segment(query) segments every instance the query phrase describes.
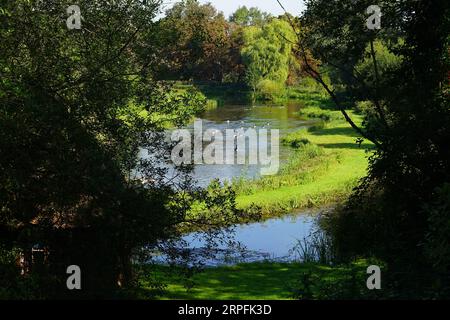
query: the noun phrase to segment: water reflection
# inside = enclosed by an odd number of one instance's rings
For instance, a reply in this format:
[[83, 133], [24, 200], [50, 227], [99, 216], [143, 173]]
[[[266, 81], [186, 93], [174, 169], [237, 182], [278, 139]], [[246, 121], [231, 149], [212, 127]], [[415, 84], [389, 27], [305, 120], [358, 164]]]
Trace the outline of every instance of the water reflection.
[[[264, 222], [236, 226], [233, 240], [239, 243], [240, 251], [235, 247], [229, 247], [226, 245], [221, 245], [214, 249], [213, 255], [205, 259], [205, 252], [211, 253], [212, 249], [207, 247], [207, 241], [205, 241], [205, 235], [201, 233], [193, 233], [183, 238], [187, 246], [177, 248], [180, 250], [188, 250], [192, 258], [191, 262], [201, 260], [205, 265], [209, 266], [230, 265], [240, 263], [260, 262], [265, 261], [285, 262], [296, 261], [300, 258], [294, 249], [298, 242], [308, 237], [315, 228], [316, 224], [316, 218], [308, 214], [297, 214], [271, 219]], [[155, 259], [160, 262], [165, 262], [165, 257]]]

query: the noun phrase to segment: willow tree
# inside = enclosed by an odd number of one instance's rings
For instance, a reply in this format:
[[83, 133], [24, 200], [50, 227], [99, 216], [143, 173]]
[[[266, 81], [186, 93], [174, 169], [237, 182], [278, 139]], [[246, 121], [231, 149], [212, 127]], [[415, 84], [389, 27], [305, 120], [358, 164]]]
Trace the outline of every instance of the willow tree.
[[293, 44], [295, 40], [295, 34], [287, 21], [277, 19], [273, 19], [262, 27], [253, 26], [249, 27], [244, 30], [244, 44], [241, 52], [247, 72], [247, 82], [255, 94], [259, 84], [263, 81], [269, 81], [284, 86], [289, 74], [289, 63], [292, 53]]

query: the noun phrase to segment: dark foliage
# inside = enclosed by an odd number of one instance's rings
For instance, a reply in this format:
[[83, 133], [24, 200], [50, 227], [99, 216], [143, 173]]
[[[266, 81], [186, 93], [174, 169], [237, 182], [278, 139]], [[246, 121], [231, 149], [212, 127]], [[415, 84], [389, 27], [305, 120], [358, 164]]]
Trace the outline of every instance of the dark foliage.
[[[344, 261], [360, 256], [375, 256], [388, 262], [391, 275], [395, 274], [395, 289], [401, 296], [432, 297], [448, 297], [449, 279], [442, 270], [449, 270], [448, 258], [449, 246], [446, 237], [448, 210], [448, 190], [446, 186], [450, 180], [450, 124], [448, 62], [449, 49], [450, 9], [448, 1], [383, 1], [379, 3], [383, 13], [382, 28], [379, 32], [365, 29], [365, 10], [371, 3], [364, 1], [346, 1], [337, 2], [309, 0], [305, 17], [310, 27], [305, 38], [313, 54], [337, 74], [345, 90], [356, 100], [371, 100], [374, 109], [371, 117], [367, 117], [364, 128], [359, 128], [364, 136], [377, 144], [377, 150], [371, 158], [369, 175], [361, 184], [345, 206], [329, 217], [327, 228], [333, 237], [339, 255]], [[391, 51], [402, 58], [401, 63], [381, 76], [377, 71], [377, 56], [373, 49], [369, 55], [372, 60], [373, 73], [370, 78], [359, 79], [355, 67], [365, 56], [366, 48], [370, 47], [378, 39], [389, 45]]]
[[[153, 19], [158, 12], [161, 1], [78, 1], [83, 17], [81, 30], [69, 30], [66, 25], [68, 3], [64, 1], [2, 1], [0, 20], [0, 241], [1, 245], [0, 298], [116, 298], [117, 288], [133, 285], [132, 261], [144, 246], [155, 246], [159, 240], [177, 238], [180, 234], [179, 224], [186, 223], [186, 215], [192, 202], [202, 195], [202, 191], [192, 189], [188, 168], [176, 168], [175, 177], [170, 175], [166, 159], [171, 146], [166, 142], [160, 117], [169, 117], [174, 124], [181, 125], [203, 108], [204, 101], [194, 94], [174, 95], [167, 85], [153, 81], [154, 66], [159, 63], [152, 37], [156, 28]], [[66, 268], [70, 265], [80, 265], [83, 277], [81, 291], [69, 291], [66, 287]], [[234, 208], [221, 203], [224, 212], [231, 216]], [[141, 150], [148, 151], [149, 158], [138, 157]], [[190, 196], [183, 199], [178, 196], [181, 191]]]

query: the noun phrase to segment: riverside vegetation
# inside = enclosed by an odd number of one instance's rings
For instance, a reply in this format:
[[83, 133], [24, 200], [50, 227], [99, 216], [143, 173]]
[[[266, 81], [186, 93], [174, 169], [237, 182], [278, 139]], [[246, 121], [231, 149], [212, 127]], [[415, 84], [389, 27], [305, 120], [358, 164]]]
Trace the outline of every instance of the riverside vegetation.
[[[305, 11], [296, 16], [286, 13], [276, 17], [254, 8], [240, 7], [228, 18], [211, 5], [194, 0], [179, 1], [162, 16], [163, 0], [130, 0], [120, 6], [114, 1], [77, 0], [83, 18], [81, 29], [70, 29], [61, 17], [68, 11], [66, 1], [6, 0], [0, 4], [0, 299], [208, 298], [339, 299], [369, 299], [388, 298], [441, 299], [450, 297], [450, 147], [450, 102], [450, 1], [378, 1], [383, 16], [382, 29], [367, 29], [365, 13], [370, 0], [307, 0]], [[194, 184], [191, 166], [166, 167], [172, 146], [165, 138], [168, 128], [183, 127], [206, 109], [221, 108], [229, 99], [280, 105], [292, 100], [302, 103], [301, 116], [311, 124], [283, 136], [283, 144], [291, 149], [291, 157], [278, 175], [259, 179], [236, 179], [225, 186], [215, 181], [203, 189]], [[290, 211], [324, 206], [334, 209], [322, 213], [317, 230], [307, 242], [299, 242], [300, 263], [259, 263], [203, 269], [186, 250], [179, 250], [175, 243], [188, 232], [201, 231], [207, 246], [199, 254], [206, 257], [232, 236], [229, 232], [235, 225], [281, 215]], [[371, 263], [382, 267], [383, 290], [369, 291], [365, 284], [365, 267]], [[66, 266], [79, 264], [83, 275], [83, 290], [66, 290]], [[182, 262], [173, 267], [149, 264], [153, 248]]]
[[[278, 175], [266, 177], [252, 181], [242, 179], [234, 182], [235, 189], [238, 196], [237, 201], [239, 207], [244, 209], [255, 203], [261, 208], [263, 215], [269, 216], [304, 208], [318, 207], [331, 204], [343, 199], [349, 194], [360, 178], [366, 174], [368, 153], [374, 146], [369, 142], [357, 142], [359, 136], [346, 122], [339, 111], [328, 109], [329, 101], [323, 93], [299, 88], [295, 96], [306, 106], [300, 110], [301, 114], [310, 119], [318, 119], [317, 124], [282, 137], [282, 143], [291, 147], [295, 150], [289, 162]], [[357, 122], [361, 124], [362, 116], [349, 111]]]
[[[231, 185], [236, 194], [237, 205], [241, 210], [253, 212], [256, 206], [260, 216], [244, 215], [240, 223], [248, 223], [258, 219], [265, 219], [291, 212], [297, 209], [319, 208], [339, 203], [350, 195], [359, 180], [367, 173], [368, 157], [373, 149], [373, 143], [358, 141], [359, 136], [347, 123], [340, 112], [332, 109], [329, 98], [314, 86], [305, 86], [290, 90], [290, 99], [297, 99], [304, 106], [300, 110], [300, 114], [310, 120], [315, 120], [315, 125], [295, 131], [281, 138], [283, 144], [292, 148], [293, 154], [277, 175], [249, 180], [245, 178], [235, 178]], [[293, 299], [299, 291], [303, 298], [331, 298], [337, 292], [325, 287], [334, 285], [339, 286], [340, 296], [344, 294], [351, 296], [354, 290], [364, 293], [364, 283], [366, 261], [361, 260], [349, 265], [332, 266], [325, 263], [314, 263], [314, 259], [309, 263], [279, 263], [273, 262], [241, 264], [234, 267], [208, 267], [188, 280], [180, 273], [175, 277], [168, 267], [160, 266], [156, 277], [148, 278], [145, 271], [142, 280], [143, 294], [166, 299]], [[312, 284], [304, 293], [298, 287], [298, 281], [302, 276], [325, 280], [320, 287]], [[159, 291], [154, 289], [149, 280], [168, 284]], [[348, 111], [360, 124], [363, 115]], [[315, 250], [320, 248], [306, 248], [312, 244], [305, 244], [304, 250]], [[302, 252], [301, 256], [305, 259], [306, 253]]]

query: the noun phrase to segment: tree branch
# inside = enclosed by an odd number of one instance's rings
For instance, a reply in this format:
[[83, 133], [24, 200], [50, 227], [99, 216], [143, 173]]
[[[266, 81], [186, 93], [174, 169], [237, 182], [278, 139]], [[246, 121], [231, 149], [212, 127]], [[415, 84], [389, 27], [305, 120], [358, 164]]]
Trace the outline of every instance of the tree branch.
[[334, 93], [325, 82], [322, 77], [320, 73], [311, 66], [308, 60], [307, 52], [302, 43], [302, 38], [300, 34], [296, 30], [295, 25], [284, 7], [280, 1], [281, 0], [276, 0], [280, 6], [285, 12], [291, 27], [297, 36], [299, 40], [297, 44], [300, 50], [296, 50], [296, 52], [300, 53], [300, 56], [303, 60], [304, 64], [306, 67], [306, 72], [317, 82], [322, 85], [322, 86], [331, 98], [334, 103], [343, 115], [345, 119], [355, 131], [359, 133], [362, 137], [374, 143], [376, 147], [380, 148], [381, 145], [376, 139], [356, 125], [344, 108], [337, 97]]
[[371, 38], [370, 43], [370, 45], [371, 55], [373, 63], [375, 75], [376, 82], [375, 93], [375, 98], [374, 100], [375, 106], [380, 118], [383, 122], [383, 123], [386, 127], [388, 126], [385, 115], [380, 104], [379, 95], [379, 85], [380, 81], [378, 65], [375, 52], [373, 40]]

